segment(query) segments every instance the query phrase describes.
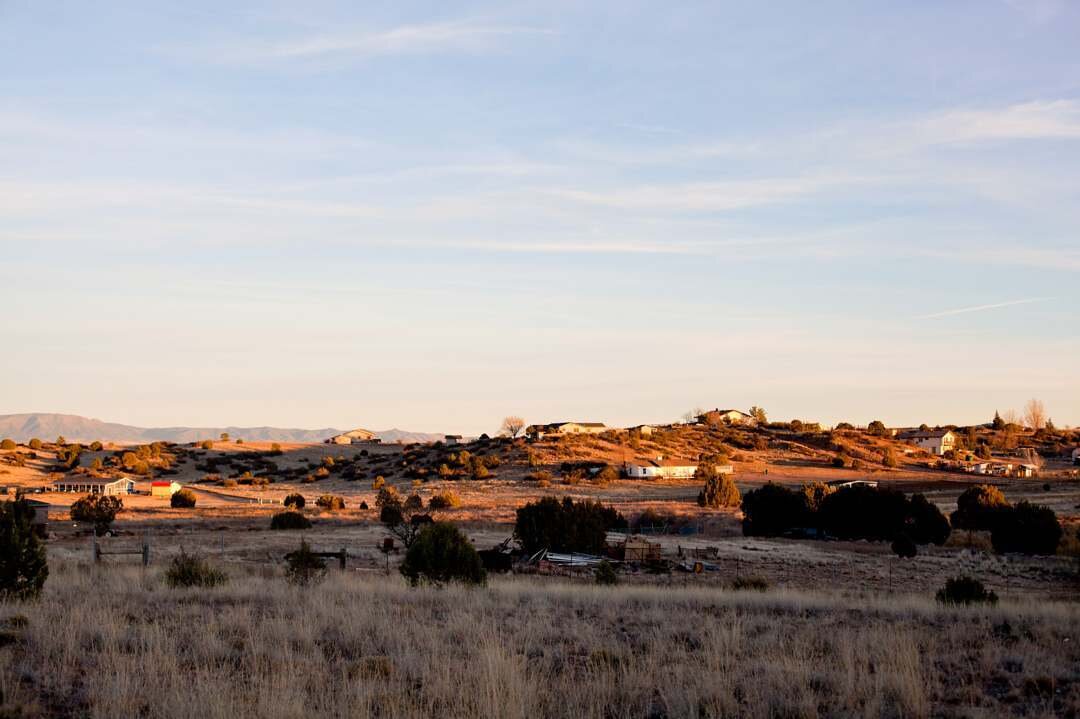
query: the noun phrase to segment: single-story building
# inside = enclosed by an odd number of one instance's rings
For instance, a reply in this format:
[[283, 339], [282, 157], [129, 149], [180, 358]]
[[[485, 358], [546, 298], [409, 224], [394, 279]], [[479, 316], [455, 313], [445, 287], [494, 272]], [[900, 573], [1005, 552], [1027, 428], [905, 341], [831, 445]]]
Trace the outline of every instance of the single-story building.
[[957, 436], [950, 430], [915, 430], [900, 432], [897, 436], [900, 440], [911, 442], [937, 456], [942, 456], [955, 448]]
[[135, 482], [125, 477], [113, 480], [99, 478], [79, 477], [65, 478], [53, 482], [52, 487], [55, 492], [117, 495], [130, 494], [134, 492]]
[[451, 435], [449, 434], [444, 436], [444, 441], [446, 445], [457, 445], [463, 443], [463, 439], [462, 435]]
[[[698, 464], [690, 460], [676, 459], [659, 457], [652, 459], [638, 459], [625, 463], [624, 472], [628, 478], [643, 479], [670, 478], [693, 478], [698, 468]], [[734, 473], [734, 466], [729, 464], [716, 465], [716, 471], [720, 474], [726, 475]]]
[[603, 423], [591, 422], [558, 422], [540, 425], [531, 425], [526, 428], [526, 435], [539, 439], [549, 435], [584, 434], [599, 434], [609, 430]]
[[757, 424], [757, 420], [751, 415], [735, 409], [716, 409], [708, 411], [697, 417], [697, 423], [710, 425], [727, 424], [753, 426]]
[[827, 486], [834, 489], [839, 489], [848, 487], [863, 486], [876, 488], [878, 486], [878, 482], [874, 480], [846, 479], [840, 479], [838, 480], [833, 480], [826, 483]]
[[648, 437], [652, 435], [656, 427], [655, 425], [642, 424], [642, 425], [633, 426], [626, 429], [629, 432], [637, 432], [642, 437]]
[[374, 432], [362, 428], [358, 428], [326, 439], [326, 443], [331, 444], [347, 445], [351, 444], [371, 442], [377, 442], [376, 436]]
[[156, 497], [169, 498], [181, 489], [181, 485], [177, 482], [173, 481], [158, 481], [151, 482], [151, 489], [150, 493], [152, 497]]

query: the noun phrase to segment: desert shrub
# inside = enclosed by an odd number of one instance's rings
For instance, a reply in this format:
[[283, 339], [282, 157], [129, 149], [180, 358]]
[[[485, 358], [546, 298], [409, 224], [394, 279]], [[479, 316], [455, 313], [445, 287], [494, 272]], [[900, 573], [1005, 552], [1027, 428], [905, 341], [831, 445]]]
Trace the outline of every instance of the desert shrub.
[[380, 490], [384, 487], [385, 483], [385, 479], [381, 475], [375, 477], [372, 483], [372, 489], [376, 491]]
[[936, 593], [936, 600], [942, 604], [957, 605], [968, 605], [977, 603], [996, 604], [998, 600], [997, 596], [992, 590], [987, 590], [981, 581], [970, 577], [962, 576], [948, 579], [944, 587]]
[[882, 465], [889, 468], [894, 468], [898, 466], [898, 460], [892, 447], [887, 447], [884, 452], [882, 458]]
[[577, 552], [600, 553], [604, 545], [607, 531], [628, 526], [624, 517], [614, 509], [590, 500], [575, 502], [568, 497], [560, 501], [553, 497], [545, 497], [517, 509], [514, 535], [526, 551], [531, 553], [543, 549], [559, 552]]
[[868, 434], [874, 436], [883, 437], [888, 436], [888, 431], [884, 423], [878, 420], [876, 420], [869, 423], [867, 430]]
[[93, 494], [82, 498], [76, 501], [71, 505], [70, 514], [72, 520], [78, 522], [86, 522], [93, 523], [97, 534], [103, 534], [108, 531], [117, 514], [123, 507], [122, 501], [118, 496]]
[[477, 456], [470, 457], [469, 469], [472, 479], [477, 480], [482, 480], [490, 477], [491, 473], [483, 457]]
[[406, 498], [402, 504], [402, 509], [408, 512], [414, 512], [423, 509], [423, 499], [417, 494], [413, 493]]
[[552, 472], [545, 470], [537, 470], [525, 476], [525, 480], [530, 481], [542, 482], [545, 481], [550, 482], [553, 478]]
[[999, 553], [1009, 553], [1013, 552], [1034, 555], [1050, 555], [1055, 554], [1062, 535], [1062, 529], [1053, 510], [1047, 507], [1032, 504], [1022, 500], [1013, 507], [997, 512], [991, 532], [991, 541], [995, 551]]
[[834, 488], [822, 482], [812, 482], [802, 486], [802, 492], [806, 508], [811, 512], [816, 512], [820, 507], [822, 501], [828, 496], [835, 492]]
[[324, 479], [330, 476], [330, 470], [326, 467], [320, 467], [314, 472], [314, 476], [318, 479]]
[[699, 493], [697, 501], [700, 506], [713, 508], [732, 507], [738, 507], [741, 502], [741, 495], [730, 475], [721, 475], [714, 471], [707, 476], [703, 489]]
[[283, 505], [286, 507], [291, 507], [298, 510], [305, 508], [306, 502], [304, 496], [298, 493], [293, 493], [286, 496], [283, 501]]
[[842, 455], [838, 455], [833, 458], [832, 462], [832, 466], [836, 468], [843, 468], [847, 466], [848, 462], [846, 458]]
[[429, 509], [434, 510], [443, 510], [458, 507], [462, 503], [459, 497], [454, 491], [445, 491], [430, 497], [428, 505]]
[[39, 438], [31, 438], [28, 444], [29, 448], [34, 450], [38, 450], [42, 449], [43, 443]]
[[165, 573], [165, 581], [171, 588], [195, 587], [210, 588], [222, 585], [227, 581], [227, 575], [222, 571], [214, 567], [197, 554], [188, 554], [182, 548], [180, 554], [174, 557]]
[[595, 482], [601, 485], [606, 485], [619, 479], [619, 471], [614, 467], [610, 465], [606, 465], [598, 471], [593, 478]]
[[891, 544], [892, 551], [898, 556], [902, 558], [914, 558], [918, 553], [918, 549], [916, 543], [906, 534], [900, 534]]
[[337, 495], [323, 494], [316, 501], [316, 505], [321, 508], [328, 511], [335, 511], [345, 509], [345, 502], [343, 498]]
[[314, 552], [306, 541], [302, 541], [299, 549], [285, 555], [286, 565], [285, 573], [287, 581], [298, 586], [307, 586], [321, 581], [326, 573], [326, 565], [324, 559]]
[[472, 585], [483, 585], [486, 581], [486, 574], [479, 555], [467, 537], [454, 524], [438, 522], [427, 525], [419, 534], [408, 549], [399, 571], [415, 586], [424, 581], [439, 585], [454, 581]]
[[769, 582], [763, 577], [751, 575], [753, 576], [741, 576], [732, 581], [732, 589], [739, 591], [751, 590], [752, 591], [766, 591], [769, 587]]
[[280, 443], [275, 442], [271, 444], [270, 451], [271, 455], [277, 456], [282, 454], [282, 448]]
[[209, 450], [213, 449], [214, 444], [212, 440], [204, 440], [200, 445], [203, 450]]
[[613, 565], [609, 562], [605, 560], [599, 563], [595, 570], [594, 575], [596, 584], [601, 585], [613, 586], [619, 584], [619, 577]]
[[197, 499], [192, 489], [183, 488], [172, 494], [170, 500], [171, 507], [176, 508], [195, 508]]
[[1011, 506], [999, 489], [989, 485], [976, 485], [965, 490], [959, 497], [957, 501], [958, 508], [951, 516], [951, 522], [954, 528], [978, 531], [992, 529], [996, 522], [997, 516], [1003, 511], [1008, 510]]
[[774, 536], [779, 535], [793, 528], [807, 526], [809, 521], [809, 512], [803, 494], [771, 482], [755, 490], [747, 492], [742, 501], [742, 509], [744, 513], [743, 532], [745, 536]]
[[220, 480], [220, 485], [224, 488], [237, 488], [238, 484], [237, 480], [230, 478], [227, 478]]
[[103, 450], [103, 444], [99, 441], [95, 441], [90, 444], [89, 449], [92, 451], [99, 452]]
[[34, 533], [32, 524], [34, 509], [24, 500], [0, 502], [0, 600], [18, 600], [31, 599], [38, 596], [48, 576], [48, 569], [45, 548]]
[[939, 508], [928, 500], [921, 494], [916, 493], [912, 495], [908, 503], [908, 517], [906, 522], [905, 535], [916, 544], [925, 544], [932, 543], [939, 546], [945, 543], [952, 531], [949, 522]]
[[307, 529], [311, 528], [312, 524], [304, 515], [299, 512], [290, 510], [278, 513], [272, 516], [271, 527], [272, 530], [286, 530]]
[[13, 450], [17, 448], [17, 443], [9, 438], [4, 438], [0, 443], [0, 449], [7, 450]]
[[827, 533], [842, 539], [867, 539], [890, 540], [904, 529], [908, 514], [908, 504], [903, 494], [898, 491], [861, 485], [842, 488], [824, 498], [817, 513], [816, 524]]

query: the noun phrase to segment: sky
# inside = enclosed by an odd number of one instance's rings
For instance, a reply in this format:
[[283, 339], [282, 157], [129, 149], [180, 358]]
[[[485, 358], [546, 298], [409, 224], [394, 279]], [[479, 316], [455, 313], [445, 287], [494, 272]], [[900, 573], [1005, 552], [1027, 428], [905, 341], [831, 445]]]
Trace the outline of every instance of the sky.
[[1080, 423], [1080, 3], [1052, 0], [913, 2], [338, 2], [0, 2], [0, 413], [65, 412], [139, 425], [252, 425], [494, 432], [505, 414], [536, 422], [579, 420], [621, 425], [675, 420], [692, 407], [765, 407], [771, 418], [900, 425], [980, 422], [1039, 397], [1058, 427]]

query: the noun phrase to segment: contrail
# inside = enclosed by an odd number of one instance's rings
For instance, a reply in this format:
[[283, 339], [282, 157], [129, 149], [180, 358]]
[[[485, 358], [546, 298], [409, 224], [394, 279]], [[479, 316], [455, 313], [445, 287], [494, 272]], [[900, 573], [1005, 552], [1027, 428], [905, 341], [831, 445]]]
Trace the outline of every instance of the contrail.
[[953, 309], [935, 313], [915, 317], [914, 319], [930, 319], [994, 309], [1026, 304], [1048, 301], [1053, 298], [1045, 297], [1038, 297], [976, 306]]

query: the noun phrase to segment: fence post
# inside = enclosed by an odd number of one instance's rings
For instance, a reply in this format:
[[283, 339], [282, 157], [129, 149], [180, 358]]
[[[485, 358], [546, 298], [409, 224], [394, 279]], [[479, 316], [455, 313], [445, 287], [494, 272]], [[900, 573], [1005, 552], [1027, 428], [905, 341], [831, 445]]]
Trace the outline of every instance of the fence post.
[[148, 540], [144, 539], [144, 542], [142, 548], [142, 562], [144, 567], [149, 566], [150, 560], [150, 545]]
[[101, 552], [99, 544], [96, 535], [93, 540], [92, 549], [93, 560], [95, 564], [100, 563], [101, 559]]
[[346, 558], [347, 560], [346, 548], [342, 547], [340, 551], [339, 562], [341, 571], [345, 572], [346, 566]]

